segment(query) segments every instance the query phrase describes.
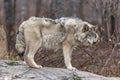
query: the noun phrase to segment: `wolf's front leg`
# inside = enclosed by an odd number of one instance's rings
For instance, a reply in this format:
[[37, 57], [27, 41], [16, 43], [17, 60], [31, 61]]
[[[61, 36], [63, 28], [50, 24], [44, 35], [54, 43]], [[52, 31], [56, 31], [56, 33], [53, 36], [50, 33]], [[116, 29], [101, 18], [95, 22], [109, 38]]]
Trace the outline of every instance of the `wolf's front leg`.
[[66, 64], [67, 69], [72, 70], [76, 70], [76, 68], [72, 66], [71, 61], [72, 52], [73, 50], [71, 46], [69, 45], [71, 44], [64, 44], [63, 47], [63, 51], [65, 66]]

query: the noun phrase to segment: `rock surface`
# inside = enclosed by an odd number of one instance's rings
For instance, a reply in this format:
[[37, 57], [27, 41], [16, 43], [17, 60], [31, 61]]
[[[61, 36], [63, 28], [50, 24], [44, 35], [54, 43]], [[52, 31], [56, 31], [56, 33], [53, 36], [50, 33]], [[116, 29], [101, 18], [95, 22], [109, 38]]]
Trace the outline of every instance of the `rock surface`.
[[87, 72], [76, 70], [77, 71], [72, 71], [65, 69], [57, 68], [43, 67], [45, 68], [36, 69], [30, 68], [23, 63], [25, 62], [19, 61], [14, 61], [4, 60], [0, 60], [0, 80], [120, 80], [120, 78], [114, 77], [106, 77], [102, 76]]

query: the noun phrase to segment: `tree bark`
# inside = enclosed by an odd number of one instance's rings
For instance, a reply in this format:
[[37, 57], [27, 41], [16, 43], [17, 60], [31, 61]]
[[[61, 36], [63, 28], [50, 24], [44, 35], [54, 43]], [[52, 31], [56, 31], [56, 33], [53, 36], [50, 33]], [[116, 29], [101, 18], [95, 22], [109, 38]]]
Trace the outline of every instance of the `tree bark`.
[[113, 0], [115, 1], [109, 0], [101, 0], [101, 4], [100, 2], [101, 6], [102, 10], [101, 9], [102, 15], [102, 24], [104, 29], [103, 36], [105, 37], [103, 37], [105, 41], [107, 41], [112, 38], [115, 38], [116, 41], [114, 42], [118, 42], [119, 40], [118, 41], [119, 36], [118, 33], [119, 35], [119, 30], [118, 25], [119, 27], [118, 22], [119, 18], [118, 13], [118, 5], [119, 1], [118, 3], [119, 0]]
[[80, 18], [83, 19], [84, 19], [83, 10], [83, 4], [84, 0], [80, 0], [79, 3], [79, 10]]
[[41, 0], [37, 0], [36, 3], [36, 15], [35, 13], [36, 17], [38, 17], [40, 16], [40, 10], [41, 4]]
[[9, 56], [13, 55], [9, 53], [16, 51], [15, 50], [15, 46], [14, 48], [15, 40], [15, 31], [14, 27], [15, 21], [15, 12], [16, 4], [16, 0], [4, 0], [4, 8], [5, 12], [4, 10], [5, 14], [5, 26], [6, 36], [6, 40], [7, 46], [8, 56]]
[[52, 0], [51, 4], [50, 17], [51, 18], [56, 19], [54, 18], [59, 18], [64, 16], [64, 0]]

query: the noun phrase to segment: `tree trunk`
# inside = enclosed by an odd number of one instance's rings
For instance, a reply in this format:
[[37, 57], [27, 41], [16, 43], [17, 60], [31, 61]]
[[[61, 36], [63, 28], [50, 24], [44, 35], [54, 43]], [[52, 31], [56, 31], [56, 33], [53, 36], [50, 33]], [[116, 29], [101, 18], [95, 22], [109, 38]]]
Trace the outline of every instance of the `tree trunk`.
[[80, 0], [79, 3], [79, 10], [80, 18], [83, 19], [84, 19], [83, 10], [83, 4], [84, 0]]
[[4, 0], [4, 4], [5, 16], [5, 26], [6, 36], [7, 48], [9, 58], [12, 54], [9, 53], [16, 51], [15, 50], [15, 46], [14, 48], [15, 41], [15, 37], [14, 39], [15, 35], [15, 31], [14, 27], [15, 21], [15, 12], [16, 4], [16, 0]]
[[64, 0], [52, 0], [51, 4], [50, 17], [54, 19], [57, 18], [63, 17], [64, 15]]
[[40, 15], [40, 10], [41, 4], [41, 0], [37, 0], [36, 3], [36, 17], [39, 17]]
[[98, 17], [99, 13], [98, 15], [98, 9], [97, 0], [95, 0], [93, 3], [94, 9], [93, 7], [93, 12], [94, 22], [95, 24], [98, 23]]
[[69, 0], [70, 9], [72, 14], [70, 15], [73, 17], [77, 17], [76, 10], [77, 12], [77, 4], [76, 0]]
[[104, 41], [108, 41], [108, 38], [107, 31], [108, 33], [107, 28], [107, 19], [106, 15], [107, 17], [107, 13], [105, 9], [104, 9], [102, 13], [102, 24], [104, 29], [103, 36]]
[[112, 39], [116, 38], [116, 40], [115, 42], [119, 41], [117, 39], [119, 37], [118, 33], [119, 35], [118, 22], [119, 18], [118, 13], [118, 0], [113, 0], [115, 1], [110, 0], [104, 1], [106, 0], [101, 0], [101, 2], [100, 2], [102, 10], [101, 9], [102, 15], [102, 24], [104, 29], [103, 36], [104, 40], [107, 41], [112, 38]]

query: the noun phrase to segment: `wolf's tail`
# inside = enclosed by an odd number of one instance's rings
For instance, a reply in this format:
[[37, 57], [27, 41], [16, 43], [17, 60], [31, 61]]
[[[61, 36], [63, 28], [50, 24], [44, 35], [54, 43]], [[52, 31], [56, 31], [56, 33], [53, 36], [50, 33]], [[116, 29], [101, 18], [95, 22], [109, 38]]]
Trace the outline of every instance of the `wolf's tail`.
[[20, 26], [16, 35], [16, 42], [15, 47], [17, 51], [19, 56], [22, 58], [24, 54], [25, 50], [25, 45], [24, 32], [24, 28], [23, 28], [25, 24], [25, 22], [23, 22]]

